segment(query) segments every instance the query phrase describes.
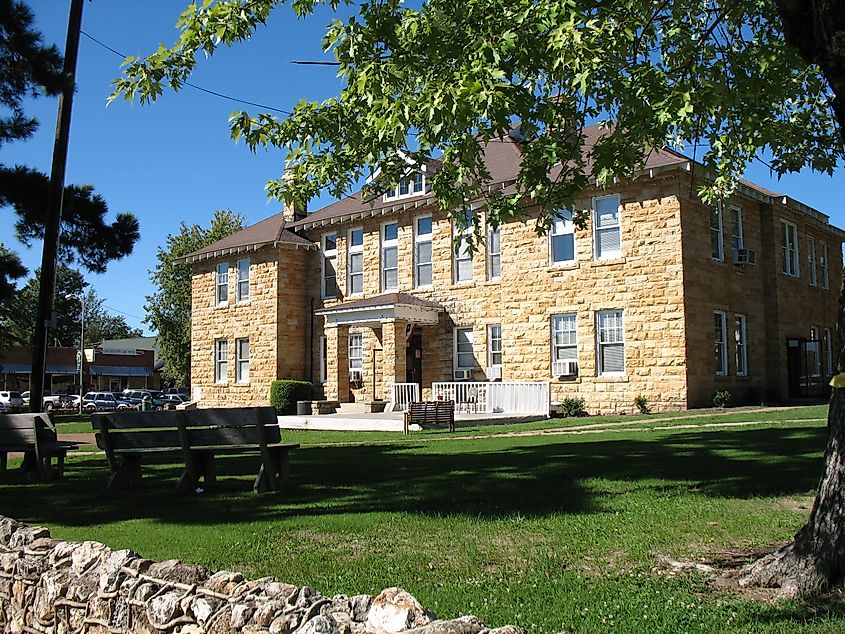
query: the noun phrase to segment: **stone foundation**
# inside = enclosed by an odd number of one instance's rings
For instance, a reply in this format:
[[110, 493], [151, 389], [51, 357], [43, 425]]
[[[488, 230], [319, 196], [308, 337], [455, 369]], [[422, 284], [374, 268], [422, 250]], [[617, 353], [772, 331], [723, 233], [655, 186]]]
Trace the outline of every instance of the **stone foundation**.
[[251, 581], [234, 572], [211, 572], [202, 567], [173, 560], [157, 563], [126, 550], [114, 551], [99, 542], [73, 543], [52, 539], [47, 528], [25, 526], [0, 515], [0, 628], [5, 633], [84, 634], [219, 634], [236, 632], [246, 634], [379, 634], [401, 632], [409, 634], [523, 634], [521, 629], [511, 626], [490, 630], [473, 615], [442, 622], [421, 606], [413, 596], [398, 588], [388, 588], [375, 597], [368, 595], [326, 597], [310, 587], [300, 587], [265, 578]]

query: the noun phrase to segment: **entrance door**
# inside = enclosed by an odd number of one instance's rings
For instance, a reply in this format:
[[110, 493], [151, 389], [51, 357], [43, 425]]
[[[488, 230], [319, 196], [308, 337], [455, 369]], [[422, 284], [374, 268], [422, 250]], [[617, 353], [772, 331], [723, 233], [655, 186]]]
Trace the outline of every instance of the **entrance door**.
[[422, 395], [422, 334], [420, 330], [416, 329], [408, 340], [406, 348], [406, 383], [417, 383], [419, 387], [419, 394]]

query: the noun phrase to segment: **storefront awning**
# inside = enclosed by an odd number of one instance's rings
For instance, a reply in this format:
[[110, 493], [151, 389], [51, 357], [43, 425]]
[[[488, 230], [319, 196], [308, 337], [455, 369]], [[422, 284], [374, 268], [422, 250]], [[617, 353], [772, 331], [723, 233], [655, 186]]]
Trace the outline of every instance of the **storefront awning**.
[[[78, 372], [77, 367], [73, 365], [53, 364], [48, 364], [45, 368], [45, 374], [62, 375], [73, 375]], [[31, 374], [31, 364], [22, 364], [4, 363], [0, 368], [0, 372], [8, 374]]]
[[376, 326], [384, 322], [397, 321], [425, 325], [436, 325], [439, 320], [439, 313], [444, 312], [444, 308], [438, 303], [404, 293], [390, 293], [353, 301], [349, 301], [327, 308], [315, 311], [316, 315], [325, 317], [326, 326], [353, 325], [365, 325]]
[[150, 369], [145, 367], [119, 366], [102, 366], [92, 365], [89, 369], [91, 376], [116, 376], [123, 377], [140, 376], [145, 377], [152, 376], [154, 372]]

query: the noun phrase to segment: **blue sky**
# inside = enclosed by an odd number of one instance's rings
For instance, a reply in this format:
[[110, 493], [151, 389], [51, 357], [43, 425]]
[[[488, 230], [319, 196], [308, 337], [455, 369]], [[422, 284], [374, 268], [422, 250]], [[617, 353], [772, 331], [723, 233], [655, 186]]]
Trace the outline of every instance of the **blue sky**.
[[[266, 199], [265, 182], [280, 175], [284, 158], [279, 152], [253, 152], [230, 139], [227, 119], [232, 112], [243, 109], [257, 114], [261, 109], [239, 104], [187, 87], [177, 94], [167, 93], [150, 107], [119, 100], [106, 107], [112, 80], [119, 75], [121, 58], [83, 35], [80, 46], [66, 182], [78, 184], [90, 183], [106, 199], [112, 212], [132, 211], [140, 221], [142, 235], [131, 256], [110, 264], [106, 274], [86, 276], [112, 313], [122, 314], [131, 325], [150, 331], [142, 322], [144, 298], [153, 291], [148, 271], [154, 267], [156, 251], [168, 235], [178, 232], [180, 222], [207, 225], [215, 209], [231, 209], [242, 214], [250, 225], [280, 210], [281, 204]], [[302, 21], [284, 7], [271, 18], [268, 28], [260, 29], [251, 42], [232, 49], [221, 49], [212, 59], [202, 61], [190, 81], [206, 89], [282, 110], [290, 109], [299, 99], [320, 100], [336, 94], [340, 86], [331, 67], [293, 65], [289, 61], [327, 59], [321, 50], [322, 35], [333, 14], [325, 9]], [[158, 0], [142, 3], [135, 0], [98, 0], [84, 3], [83, 31], [125, 55], [143, 56], [154, 51], [160, 43], [171, 44], [178, 34], [174, 24], [189, 0]], [[845, 171], [841, 168], [833, 178], [808, 172], [785, 177], [779, 182], [769, 177], [766, 167], [754, 163], [746, 176], [772, 190], [784, 193], [828, 214], [834, 224], [845, 228], [845, 210], [841, 204]], [[38, 117], [42, 125], [33, 140], [4, 146], [0, 159], [6, 164], [22, 164], [50, 172], [57, 103], [54, 99], [33, 100], [26, 111]], [[69, 2], [62, 0], [29, 1], [46, 41], [64, 47]], [[27, 268], [40, 266], [41, 246], [38, 242], [28, 250], [15, 243], [8, 228], [0, 231], [0, 239], [20, 252]], [[329, 199], [311, 202], [312, 210], [321, 207]]]

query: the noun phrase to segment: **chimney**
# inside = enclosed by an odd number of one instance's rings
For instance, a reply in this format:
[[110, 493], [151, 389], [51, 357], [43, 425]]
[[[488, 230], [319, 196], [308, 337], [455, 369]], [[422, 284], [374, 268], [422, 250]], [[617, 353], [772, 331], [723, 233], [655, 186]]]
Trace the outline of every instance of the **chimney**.
[[[287, 223], [298, 221], [304, 219], [307, 215], [307, 205], [298, 201], [290, 203], [286, 201], [282, 211], [283, 217]], [[291, 168], [286, 166], [282, 179], [287, 180], [291, 178]]]

